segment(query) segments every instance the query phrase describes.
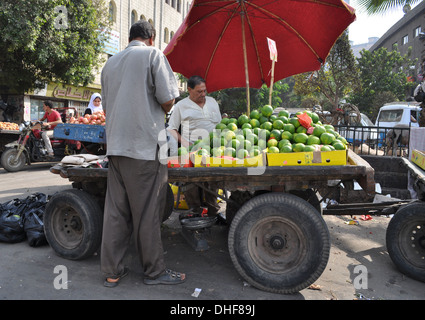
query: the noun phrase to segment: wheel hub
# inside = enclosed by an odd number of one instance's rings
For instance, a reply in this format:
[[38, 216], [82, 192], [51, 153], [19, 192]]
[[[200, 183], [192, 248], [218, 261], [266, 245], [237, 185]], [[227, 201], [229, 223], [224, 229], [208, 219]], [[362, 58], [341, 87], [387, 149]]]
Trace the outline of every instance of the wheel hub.
[[425, 236], [424, 236], [420, 238], [418, 242], [420, 246], [424, 249], [425, 249]]
[[286, 240], [282, 237], [279, 235], [273, 235], [270, 240], [269, 242], [272, 248], [272, 249], [276, 250], [280, 250], [284, 248], [286, 244]]
[[407, 226], [401, 234], [400, 237], [405, 240], [401, 242], [400, 246], [403, 254], [411, 264], [421, 267], [425, 267], [425, 225], [420, 223], [413, 222]]
[[80, 231], [82, 227], [81, 220], [77, 217], [73, 216], [71, 220], [70, 227], [76, 231]]
[[58, 243], [65, 248], [72, 249], [79, 245], [81, 242], [84, 229], [83, 224], [80, 217], [76, 211], [71, 208], [62, 208], [61, 210], [57, 210], [54, 215], [53, 228], [53, 233], [55, 238]]
[[250, 232], [250, 239], [254, 239], [248, 243], [248, 250], [250, 255], [257, 265], [268, 272], [278, 274], [284, 272], [288, 272], [298, 266], [299, 262], [303, 260], [306, 254], [307, 241], [303, 235], [303, 233], [299, 227], [291, 221], [279, 216], [272, 216], [260, 220], [254, 225]]
[[411, 238], [410, 236], [411, 242], [411, 246], [413, 247], [417, 247], [417, 249], [425, 249], [425, 231], [423, 230], [423, 226], [419, 226], [419, 225], [411, 228]]

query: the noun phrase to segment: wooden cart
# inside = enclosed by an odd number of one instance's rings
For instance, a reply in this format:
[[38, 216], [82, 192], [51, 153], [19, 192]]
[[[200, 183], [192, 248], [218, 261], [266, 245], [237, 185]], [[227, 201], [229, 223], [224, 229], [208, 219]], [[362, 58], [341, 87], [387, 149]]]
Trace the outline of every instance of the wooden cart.
[[[341, 166], [301, 166], [264, 167], [256, 173], [246, 167], [214, 168], [209, 167], [169, 168], [169, 183], [193, 183], [209, 192], [216, 194], [214, 189], [206, 188], [204, 182], [213, 183], [221, 189], [229, 191], [216, 195], [226, 201], [226, 220], [229, 226], [228, 245], [230, 256], [235, 267], [247, 282], [262, 290], [279, 293], [295, 293], [307, 287], [320, 277], [327, 264], [331, 247], [329, 231], [321, 214], [354, 214], [360, 209], [364, 212], [370, 210], [370, 214], [392, 214], [414, 204], [405, 201], [377, 204], [371, 202], [375, 192], [374, 169], [365, 161], [353, 153], [349, 152], [348, 164]], [[93, 254], [98, 249], [101, 240], [103, 207], [106, 188], [107, 168], [52, 167], [51, 171], [73, 182], [73, 189], [60, 192], [52, 197], [47, 206], [44, 218], [46, 237], [56, 253], [68, 259], [82, 259]], [[418, 256], [412, 253], [404, 256], [405, 260], [413, 260], [413, 264], [419, 264], [416, 273], [423, 275], [425, 267]], [[164, 220], [172, 212], [174, 203], [173, 195], [170, 188]], [[327, 207], [323, 210], [322, 200], [327, 198], [338, 199], [340, 204]], [[362, 186], [362, 190], [356, 190], [353, 186], [356, 181]], [[393, 237], [400, 243], [400, 237], [396, 230]], [[417, 239], [418, 244], [422, 244], [422, 252], [425, 252], [423, 240]], [[417, 223], [425, 224], [425, 217]], [[407, 237], [404, 230], [403, 239]], [[425, 216], [423, 209], [421, 214]]]
[[20, 132], [17, 130], [4, 130], [0, 129], [0, 156], [5, 149], [5, 147], [7, 144], [12, 142], [18, 140]]

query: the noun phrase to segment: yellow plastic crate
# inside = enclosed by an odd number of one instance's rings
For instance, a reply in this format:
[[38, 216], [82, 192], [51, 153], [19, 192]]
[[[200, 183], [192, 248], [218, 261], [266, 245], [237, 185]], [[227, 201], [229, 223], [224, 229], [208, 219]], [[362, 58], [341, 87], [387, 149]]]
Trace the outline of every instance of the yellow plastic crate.
[[347, 165], [347, 150], [335, 150], [337, 151], [315, 152], [305, 152], [283, 153], [267, 153], [267, 162], [268, 166], [292, 166], [331, 165]]
[[416, 149], [412, 150], [411, 161], [417, 165], [421, 168], [425, 170], [425, 151], [421, 151]]
[[[178, 187], [172, 184], [169, 184], [173, 192], [174, 198], [174, 208], [177, 208], [177, 202], [179, 203], [178, 208], [178, 209], [182, 209], [186, 210], [189, 209], [183, 194], [181, 192], [180, 197], [180, 199], [177, 199], [178, 189]], [[180, 201], [177, 201], [178, 200]]]
[[[187, 203], [184, 197], [184, 193], [182, 192], [180, 192], [179, 196], [180, 198], [179, 199], [177, 198], [178, 194], [178, 186], [171, 184], [169, 184], [172, 190], [174, 197], [174, 208], [177, 209], [188, 210], [189, 208]], [[223, 194], [224, 193], [222, 189], [218, 189], [218, 194], [222, 196]], [[217, 203], [218, 203], [222, 200], [218, 198], [217, 199]], [[177, 207], [177, 202], [179, 203], [178, 208]]]
[[223, 158], [212, 157], [203, 155], [204, 156], [194, 154], [191, 159], [193, 163], [194, 167], [234, 167], [234, 163], [232, 158], [225, 157]]
[[266, 157], [265, 153], [262, 153], [257, 156], [249, 158], [243, 159], [237, 159], [230, 157], [222, 157], [222, 158], [206, 156], [202, 156], [194, 154], [191, 159], [195, 167], [251, 167], [266, 166]]

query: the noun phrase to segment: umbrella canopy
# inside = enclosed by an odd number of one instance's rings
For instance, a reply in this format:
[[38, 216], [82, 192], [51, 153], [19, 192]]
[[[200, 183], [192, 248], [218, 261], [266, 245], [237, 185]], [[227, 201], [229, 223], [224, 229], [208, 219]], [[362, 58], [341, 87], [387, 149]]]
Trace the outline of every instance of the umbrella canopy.
[[274, 78], [278, 80], [300, 73], [317, 70], [321, 67], [336, 40], [355, 18], [355, 10], [341, 0], [194, 0], [187, 16], [164, 51], [174, 71], [183, 74], [186, 78], [195, 75], [202, 76], [206, 81], [208, 90], [211, 92], [226, 88], [249, 87], [259, 88], [265, 83], [270, 86], [272, 64], [267, 42], [267, 37], [275, 41], [279, 60], [275, 63]]

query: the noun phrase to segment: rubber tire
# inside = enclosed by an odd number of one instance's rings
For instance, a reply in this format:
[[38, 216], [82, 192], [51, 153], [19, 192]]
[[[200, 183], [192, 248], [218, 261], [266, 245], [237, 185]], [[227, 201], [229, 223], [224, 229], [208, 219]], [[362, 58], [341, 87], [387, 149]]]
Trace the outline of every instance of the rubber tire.
[[93, 255], [97, 251], [101, 244], [103, 224], [103, 212], [95, 198], [84, 191], [76, 189], [70, 189], [58, 193], [52, 196], [46, 206], [44, 217], [44, 230], [47, 241], [57, 255], [70, 260], [81, 260]]
[[421, 202], [415, 202], [408, 205], [401, 207], [390, 221], [386, 233], [386, 246], [391, 259], [400, 271], [404, 274], [416, 280], [425, 282], [425, 203]]
[[26, 158], [24, 153], [22, 152], [18, 160], [17, 165], [14, 165], [10, 163], [10, 161], [11, 157], [15, 157], [15, 154], [19, 151], [15, 148], [9, 148], [4, 151], [1, 156], [1, 164], [6, 171], [11, 172], [15, 172], [19, 171], [23, 169], [26, 163]]
[[[291, 294], [296, 293], [307, 287], [320, 277], [327, 265], [330, 251], [330, 236], [326, 223], [313, 206], [306, 201], [292, 194], [278, 193], [267, 193], [255, 197], [244, 204], [237, 213], [230, 227], [228, 238], [229, 253], [234, 266], [243, 278], [254, 287], [265, 291], [284, 294]], [[286, 238], [284, 248], [273, 248], [271, 239], [280, 238]]]

